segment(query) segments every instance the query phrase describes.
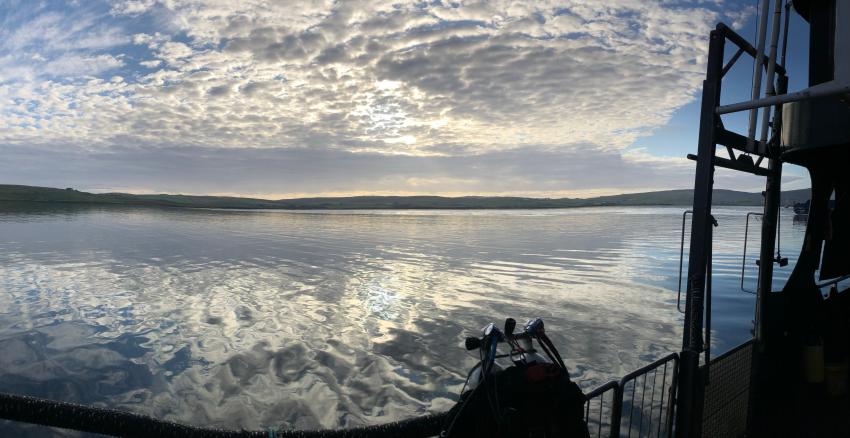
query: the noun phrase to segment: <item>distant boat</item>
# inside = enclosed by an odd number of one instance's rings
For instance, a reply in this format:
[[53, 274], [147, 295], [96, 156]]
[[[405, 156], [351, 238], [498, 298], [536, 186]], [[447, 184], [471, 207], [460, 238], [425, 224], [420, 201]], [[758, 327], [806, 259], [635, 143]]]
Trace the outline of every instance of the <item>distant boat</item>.
[[[810, 200], [799, 203], [795, 203], [793, 207], [795, 215], [808, 215], [810, 208]], [[835, 208], [835, 199], [830, 199], [828, 202], [828, 209], [831, 210]]]
[[793, 207], [795, 215], [808, 215], [809, 210], [810, 206], [810, 200], [807, 200], [807, 201], [799, 203], [795, 203]]

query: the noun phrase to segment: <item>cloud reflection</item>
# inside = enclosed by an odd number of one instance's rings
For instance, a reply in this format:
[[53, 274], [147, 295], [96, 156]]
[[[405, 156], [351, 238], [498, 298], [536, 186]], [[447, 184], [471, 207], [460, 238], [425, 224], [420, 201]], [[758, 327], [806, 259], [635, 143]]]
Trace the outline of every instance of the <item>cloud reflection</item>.
[[[0, 390], [122, 408], [189, 423], [234, 428], [282, 427], [309, 428], [373, 424], [449, 408], [475, 358], [460, 348], [464, 339], [492, 320], [541, 316], [577, 380], [586, 388], [623, 374], [678, 347], [680, 319], [674, 304], [681, 209], [591, 209], [521, 212], [313, 213], [197, 211], [166, 209], [88, 208], [51, 213], [0, 212], [0, 333]], [[747, 322], [747, 308], [731, 300], [726, 315]], [[721, 263], [736, 264], [737, 245], [717, 245], [728, 257]], [[720, 242], [736, 242], [740, 227], [719, 235]], [[745, 211], [730, 210], [723, 223], [735, 223]]]

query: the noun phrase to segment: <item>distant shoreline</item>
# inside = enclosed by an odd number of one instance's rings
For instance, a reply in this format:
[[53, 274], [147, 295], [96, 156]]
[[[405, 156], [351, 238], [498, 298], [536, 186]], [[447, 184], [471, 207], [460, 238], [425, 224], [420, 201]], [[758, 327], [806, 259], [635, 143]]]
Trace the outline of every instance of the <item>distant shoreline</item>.
[[[403, 211], [408, 210], [541, 210], [578, 209], [601, 207], [691, 207], [691, 204], [679, 203], [662, 204], [658, 203], [634, 204], [586, 204], [570, 206], [505, 207], [451, 207], [433, 206], [361, 207], [336, 206], [332, 207], [251, 207], [229, 206], [225, 207], [215, 206], [175, 205], [167, 203], [128, 203], [85, 201], [31, 200], [18, 200], [0, 199], [0, 206], [7, 204], [28, 204], [48, 206], [52, 205], [83, 206], [146, 207], [205, 210], [264, 211], [346, 211], [369, 210]], [[748, 203], [737, 203], [733, 204], [713, 203], [715, 207], [761, 207], [762, 204]], [[781, 205], [786, 208], [792, 208], [794, 205]]]
[[[692, 189], [659, 191], [585, 198], [545, 198], [468, 196], [464, 197], [420, 196], [375, 196], [327, 197], [269, 200], [253, 198], [183, 195], [160, 194], [144, 195], [117, 193], [96, 194], [69, 189], [15, 185], [0, 185], [0, 202], [20, 202], [37, 203], [41, 205], [56, 204], [115, 205], [248, 210], [482, 210], [539, 209], [633, 206], [688, 206], [692, 204]], [[762, 194], [729, 190], [715, 190], [713, 196], [714, 206], [762, 206]], [[782, 206], [789, 206], [809, 199], [809, 189], [782, 192]]]

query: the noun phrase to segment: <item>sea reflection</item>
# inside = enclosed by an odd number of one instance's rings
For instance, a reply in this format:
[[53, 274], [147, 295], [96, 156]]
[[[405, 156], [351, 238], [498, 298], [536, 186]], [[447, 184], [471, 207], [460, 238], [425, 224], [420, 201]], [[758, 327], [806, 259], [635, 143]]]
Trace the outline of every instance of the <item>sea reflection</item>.
[[[679, 347], [681, 319], [675, 307], [682, 208], [603, 208], [537, 211], [277, 212], [95, 207], [36, 208], [10, 204], [0, 208], [0, 336], [0, 390], [124, 409], [189, 423], [232, 428], [288, 427], [293, 428], [341, 427], [378, 423], [450, 408], [475, 358], [461, 348], [464, 338], [491, 321], [541, 316], [577, 381], [586, 389], [628, 372]], [[729, 349], [749, 336], [753, 297], [738, 290], [745, 209], [720, 209], [714, 212], [721, 224], [715, 233], [714, 350]], [[782, 242], [793, 262], [803, 229], [785, 214]], [[46, 430], [0, 422], [0, 432], [40, 435]], [[755, 282], [752, 258], [746, 281]], [[747, 253], [758, 254], [751, 239]]]

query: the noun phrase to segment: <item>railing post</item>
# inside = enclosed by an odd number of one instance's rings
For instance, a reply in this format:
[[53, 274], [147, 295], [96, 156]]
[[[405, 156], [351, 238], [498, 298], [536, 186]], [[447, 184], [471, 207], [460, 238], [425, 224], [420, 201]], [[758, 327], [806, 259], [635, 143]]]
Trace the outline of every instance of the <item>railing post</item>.
[[674, 360], [674, 364], [669, 397], [666, 424], [667, 422], [666, 435], [667, 438], [673, 438], [673, 426], [675, 418], [674, 415], [676, 403], [676, 396], [678, 388], [678, 378], [681, 364], [680, 363], [680, 357], [677, 355]]
[[612, 414], [610, 434], [611, 438], [620, 438], [620, 430], [622, 413], [623, 393], [623, 387], [618, 383], [614, 390], [614, 400], [612, 408]]
[[701, 414], [703, 387], [703, 379], [699, 372], [699, 360], [703, 347], [703, 326], [707, 263], [711, 244], [706, 240], [710, 237], [711, 217], [711, 208], [716, 140], [715, 132], [720, 122], [715, 110], [719, 103], [723, 63], [725, 38], [720, 28], [711, 32], [710, 37], [706, 78], [703, 84], [697, 162], [694, 190], [693, 211], [690, 245], [684, 328], [680, 368], [679, 393], [677, 403], [677, 423], [676, 432], [678, 437], [699, 437], [701, 432]]

